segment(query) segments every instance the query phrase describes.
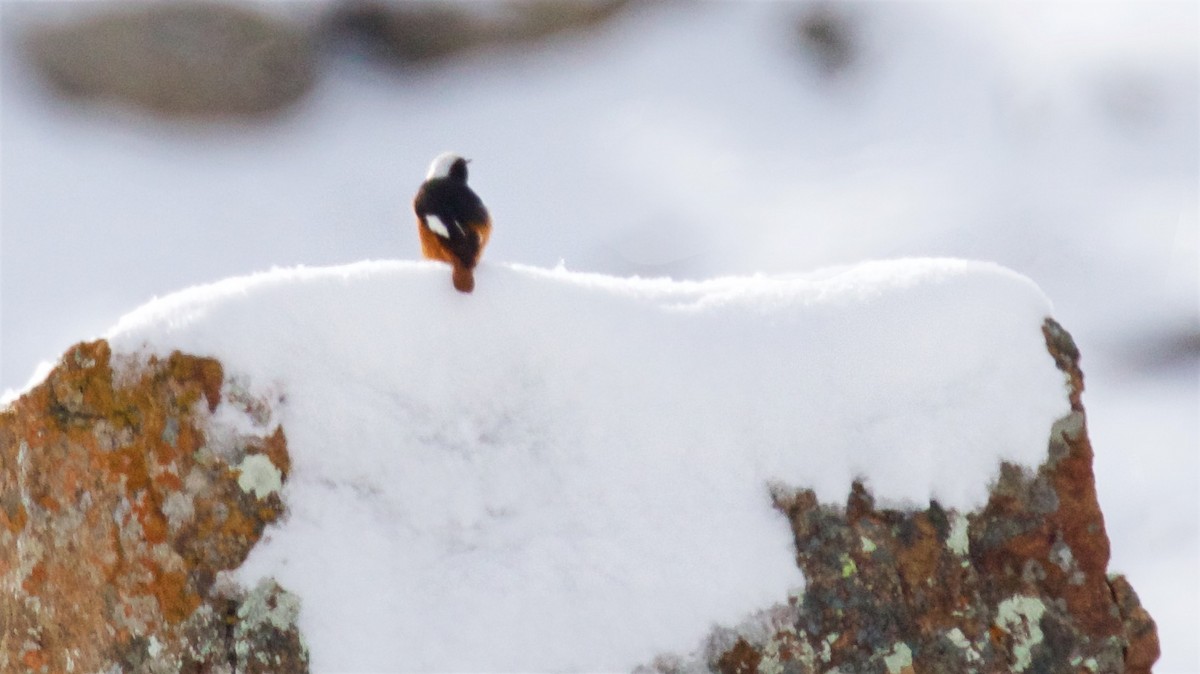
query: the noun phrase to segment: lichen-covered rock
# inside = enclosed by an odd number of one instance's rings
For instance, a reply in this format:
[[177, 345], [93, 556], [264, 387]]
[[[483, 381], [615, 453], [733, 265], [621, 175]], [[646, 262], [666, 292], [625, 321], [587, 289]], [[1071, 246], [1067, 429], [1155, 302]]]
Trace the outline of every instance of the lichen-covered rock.
[[819, 503], [812, 491], [776, 487], [775, 502], [791, 521], [799, 563], [807, 579], [805, 593], [732, 629], [717, 629], [697, 660], [663, 656], [646, 668], [659, 672], [718, 671], [723, 674], [776, 673], [815, 674], [960, 672], [966, 674], [1009, 672], [1101, 674], [1148, 674], [1159, 653], [1155, 625], [1124, 577], [1107, 575], [1109, 547], [1092, 473], [1092, 454], [1081, 400], [1083, 378], [1074, 341], [1056, 322], [1048, 319], [1043, 329], [1050, 353], [1069, 381], [1072, 412], [1052, 427], [1046, 461], [1034, 472], [1006, 463], [985, 507], [969, 514], [945, 510], [934, 501], [927, 509], [907, 511], [879, 508], [862, 484], [854, 484], [845, 507]]
[[218, 361], [175, 353], [164, 359], [115, 364], [106, 341], [73, 346], [44, 382], [0, 414], [0, 672], [305, 672], [307, 656], [294, 623], [299, 601], [271, 582], [248, 593], [222, 578], [221, 572], [239, 566], [269, 524], [280, 517], [284, 509], [278, 490], [245, 489], [242, 467], [252, 463], [260, 473], [271, 465], [281, 484], [290, 469], [283, 430], [210, 441], [206, 432], [211, 414], [221, 405], [237, 404], [223, 399], [223, 371]]
[[60, 91], [77, 96], [122, 101], [165, 114], [195, 116], [267, 114], [295, 101], [310, 89], [315, 79], [315, 53], [306, 32], [279, 19], [238, 5], [187, 1], [110, 7], [84, 19], [43, 26], [31, 31], [26, 42], [34, 66]]
[[[0, 414], [0, 672], [207, 672], [221, 674], [307, 671], [307, 650], [296, 625], [301, 600], [269, 580], [248, 591], [222, 573], [240, 565], [267, 527], [284, 513], [280, 490], [290, 471], [285, 436], [271, 421], [271, 401], [253, 397], [214, 360], [183, 355], [115, 362], [106, 342], [74, 346], [47, 379]], [[1110, 551], [1094, 485], [1077, 350], [1065, 330], [1049, 320], [1043, 328], [1050, 354], [1068, 379], [1072, 411], [1052, 427], [1045, 461], [1034, 471], [1006, 463], [984, 507], [971, 513], [944, 509], [935, 502], [918, 511], [881, 508], [864, 485], [854, 483], [845, 504], [822, 504], [811, 490], [775, 486], [774, 503], [790, 520], [798, 563], [808, 580], [805, 590], [733, 627], [716, 629], [699, 656], [660, 656], [644, 669], [661, 672], [833, 674], [999, 673], [1148, 674], [1159, 654], [1156, 627], [1125, 578], [1106, 574]], [[213, 415], [235, 415], [238, 424], [218, 423]]]

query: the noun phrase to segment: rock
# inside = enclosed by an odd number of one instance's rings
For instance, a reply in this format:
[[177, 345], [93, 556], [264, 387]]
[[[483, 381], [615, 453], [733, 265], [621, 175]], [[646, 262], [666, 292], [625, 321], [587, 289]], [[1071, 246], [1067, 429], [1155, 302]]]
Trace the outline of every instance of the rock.
[[846, 12], [844, 6], [827, 3], [822, 3], [805, 8], [796, 20], [795, 29], [799, 47], [818, 72], [827, 77], [834, 77], [842, 74], [856, 63], [861, 49], [855, 19]]
[[239, 566], [270, 523], [284, 514], [280, 493], [243, 489], [239, 467], [249, 462], [272, 465], [282, 482], [291, 468], [283, 431], [210, 440], [206, 433], [207, 417], [223, 405], [245, 405], [223, 396], [223, 371], [218, 361], [176, 353], [144, 364], [114, 363], [106, 341], [73, 346], [46, 380], [0, 413], [0, 657], [0, 672], [304, 672], [308, 660], [295, 624], [299, 600], [269, 581], [247, 593], [224, 578], [222, 572]]
[[[296, 623], [301, 600], [269, 580], [250, 590], [236, 586], [225, 572], [240, 565], [269, 524], [284, 514], [279, 490], [291, 471], [283, 429], [269, 427], [271, 401], [255, 399], [225, 377], [220, 362], [177, 353], [145, 362], [114, 362], [107, 343], [100, 341], [74, 346], [46, 380], [0, 413], [0, 672], [305, 672], [308, 656]], [[1046, 457], [1036, 471], [1005, 463], [985, 505], [975, 512], [948, 511], [935, 502], [919, 510], [881, 508], [864, 484], [853, 484], [845, 504], [820, 503], [810, 489], [773, 485], [774, 503], [791, 523], [797, 562], [808, 581], [802, 595], [784, 598], [736, 627], [716, 628], [698, 656], [662, 655], [641, 670], [649, 672], [848, 674], [855, 672], [914, 674], [918, 672], [1148, 674], [1160, 654], [1155, 625], [1125, 578], [1108, 575], [1109, 545], [1095, 490], [1078, 351], [1068, 333], [1050, 319], [1042, 328], [1050, 354], [1068, 382], [1072, 410], [1051, 428]], [[234, 413], [260, 434], [217, 432], [210, 415]]]
[[558, 0], [513, 1], [483, 5], [443, 2], [400, 3], [364, 0], [342, 3], [336, 7], [326, 22], [329, 42], [394, 65], [415, 65], [439, 61], [474, 50], [531, 43], [564, 33], [588, 29], [603, 23], [628, 4], [628, 0], [590, 0], [579, 2], [562, 2]]
[[54, 24], [31, 30], [26, 40], [27, 50], [38, 71], [61, 92], [87, 98], [116, 100], [170, 115], [208, 116], [223, 115], [259, 115], [272, 112], [297, 100], [311, 88], [315, 75], [314, 52], [307, 34], [281, 20], [251, 10], [243, 6], [189, 1], [115, 6], [84, 19]]
[[775, 504], [791, 521], [799, 565], [808, 581], [803, 595], [762, 613], [735, 629], [717, 629], [698, 662], [665, 655], [645, 669], [662, 672], [707, 670], [726, 674], [758, 672], [834, 673], [997, 672], [1147, 674], [1160, 653], [1155, 625], [1124, 576], [1108, 576], [1109, 544], [1096, 494], [1085, 414], [1080, 398], [1084, 386], [1078, 351], [1069, 334], [1051, 319], [1043, 329], [1051, 356], [1069, 381], [1072, 411], [1052, 427], [1045, 461], [1035, 472], [1005, 464], [984, 508], [975, 512], [946, 511], [935, 502], [922, 511], [879, 508], [863, 484], [854, 484], [845, 506], [819, 503], [811, 490], [775, 487]]

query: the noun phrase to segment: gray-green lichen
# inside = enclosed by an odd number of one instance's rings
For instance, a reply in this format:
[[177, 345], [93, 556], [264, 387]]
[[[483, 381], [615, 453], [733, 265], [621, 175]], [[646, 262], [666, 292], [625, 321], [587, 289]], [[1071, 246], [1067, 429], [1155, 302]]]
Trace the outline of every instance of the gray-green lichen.
[[793, 626], [788, 625], [771, 636], [762, 647], [762, 659], [759, 664], [758, 670], [759, 674], [786, 674], [786, 667], [785, 660], [794, 659], [811, 667], [813, 662], [814, 655], [812, 647], [807, 640], [800, 638]]
[[840, 636], [840, 632], [830, 632], [821, 642], [821, 652], [820, 657], [822, 661], [828, 663], [832, 656], [832, 645], [837, 641]]
[[966, 557], [969, 553], [969, 519], [964, 515], [957, 512], [952, 512], [950, 516], [950, 529], [946, 541], [948, 548], [955, 554], [961, 557]]
[[1016, 595], [1001, 602], [997, 608], [995, 623], [997, 627], [1012, 636], [1013, 672], [1024, 672], [1033, 661], [1032, 650], [1045, 640], [1041, 622], [1047, 606], [1037, 597]]
[[848, 554], [843, 553], [840, 558], [841, 562], [841, 570], [843, 578], [848, 578], [858, 572], [857, 565], [853, 558]]
[[269, 625], [275, 629], [283, 631], [295, 628], [300, 610], [300, 598], [283, 590], [272, 580], [262, 580], [244, 599], [237, 611], [239, 629], [244, 633], [256, 630], [265, 625]]
[[962, 652], [964, 660], [968, 663], [974, 663], [979, 662], [983, 659], [976, 648], [967, 638], [960, 628], [956, 627], [946, 633], [947, 639]]
[[896, 643], [888, 654], [884, 655], [883, 660], [889, 674], [900, 674], [907, 668], [911, 668], [912, 664], [912, 652], [908, 645], [903, 642]]
[[260, 500], [282, 489], [282, 473], [271, 461], [267, 456], [260, 454], [247, 454], [237, 467], [239, 474], [237, 481], [239, 486], [243, 491], [254, 493], [255, 497]]

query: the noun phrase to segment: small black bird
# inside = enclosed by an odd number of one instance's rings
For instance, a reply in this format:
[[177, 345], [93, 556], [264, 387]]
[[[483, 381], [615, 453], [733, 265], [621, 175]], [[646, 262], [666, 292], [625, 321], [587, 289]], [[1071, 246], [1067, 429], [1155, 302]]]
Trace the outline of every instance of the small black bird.
[[470, 293], [474, 287], [473, 272], [489, 239], [492, 227], [490, 216], [479, 197], [467, 185], [467, 160], [453, 153], [443, 153], [432, 161], [424, 183], [420, 187], [414, 200], [422, 252], [425, 258], [447, 262], [453, 266], [453, 286], [461, 292]]

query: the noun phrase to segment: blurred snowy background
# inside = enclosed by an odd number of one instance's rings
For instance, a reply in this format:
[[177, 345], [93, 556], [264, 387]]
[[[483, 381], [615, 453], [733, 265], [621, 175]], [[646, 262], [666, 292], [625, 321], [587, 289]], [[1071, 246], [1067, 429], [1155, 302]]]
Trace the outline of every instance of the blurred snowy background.
[[[70, 343], [97, 336], [138, 304], [186, 286], [282, 265], [323, 265], [419, 255], [409, 202], [431, 158], [446, 149], [472, 157], [472, 183], [491, 209], [497, 226], [486, 259], [627, 275], [703, 278], [717, 275], [800, 272], [873, 258], [938, 255], [993, 260], [1031, 277], [1045, 290], [1082, 349], [1099, 491], [1113, 545], [1112, 569], [1127, 574], [1161, 628], [1161, 672], [1200, 672], [1200, 584], [1200, 260], [1197, 219], [1200, 208], [1200, 5], [1194, 2], [962, 2], [529, 4], [388, 5], [288, 3], [252, 6], [285, 27], [286, 38], [244, 89], [278, 94], [276, 102], [234, 97], [235, 114], [223, 114], [208, 102], [151, 94], [159, 112], [92, 94], [95, 63], [120, 63], [124, 53], [68, 31], [113, 5], [2, 1], [0, 11], [0, 390], [24, 387], [41, 361], [55, 359]], [[155, 33], [147, 70], [183, 53], [229, 72], [201, 19]]]

